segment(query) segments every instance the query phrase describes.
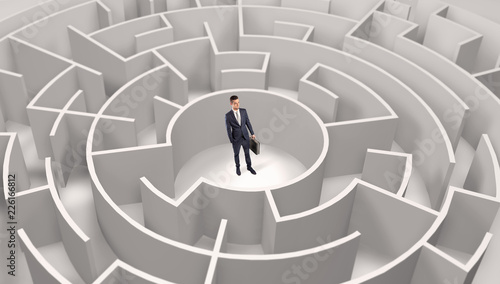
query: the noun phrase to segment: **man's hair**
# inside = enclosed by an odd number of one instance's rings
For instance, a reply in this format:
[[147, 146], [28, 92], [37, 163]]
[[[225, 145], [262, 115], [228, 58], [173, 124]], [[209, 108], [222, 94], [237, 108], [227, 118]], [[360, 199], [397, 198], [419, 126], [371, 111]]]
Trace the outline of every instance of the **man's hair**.
[[233, 101], [238, 99], [238, 96], [234, 95], [230, 97], [230, 101], [232, 104]]

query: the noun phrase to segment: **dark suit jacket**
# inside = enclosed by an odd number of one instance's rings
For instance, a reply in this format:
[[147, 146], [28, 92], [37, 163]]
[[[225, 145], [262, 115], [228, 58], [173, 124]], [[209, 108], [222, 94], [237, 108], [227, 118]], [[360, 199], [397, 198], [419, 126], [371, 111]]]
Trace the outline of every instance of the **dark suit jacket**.
[[239, 125], [237, 120], [232, 109], [225, 115], [225, 120], [227, 131], [228, 137], [231, 143], [233, 143], [237, 141], [243, 137], [243, 139], [249, 140], [249, 136], [247, 126], [253, 136], [254, 132], [247, 113], [245, 108], [240, 108], [241, 122], [241, 126]]

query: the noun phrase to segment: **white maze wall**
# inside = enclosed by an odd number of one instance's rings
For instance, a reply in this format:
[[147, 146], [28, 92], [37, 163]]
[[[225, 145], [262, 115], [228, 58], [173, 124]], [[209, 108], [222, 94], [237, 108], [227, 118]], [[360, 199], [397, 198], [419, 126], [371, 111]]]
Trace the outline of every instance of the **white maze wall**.
[[[433, 1], [262, 0], [220, 1], [131, 0], [67, 1], [50, 1], [6, 19], [0, 24], [0, 138], [3, 190], [6, 206], [15, 204], [15, 213], [3, 214], [4, 223], [16, 221], [17, 278], [1, 275], [10, 283], [472, 283], [484, 255], [488, 253], [495, 236], [490, 232], [500, 205], [500, 38], [500, 26], [456, 7]], [[305, 167], [299, 174], [276, 185], [241, 188], [224, 182], [235, 177], [234, 168], [206, 177], [195, 171], [187, 173], [196, 180], [180, 191], [175, 181], [185, 165], [202, 151], [228, 144], [222, 117], [229, 109], [228, 97], [238, 94], [264, 147], [280, 148]], [[278, 173], [284, 165], [270, 165]], [[8, 257], [4, 241], [2, 251]], [[215, 161], [205, 161], [208, 168]]]

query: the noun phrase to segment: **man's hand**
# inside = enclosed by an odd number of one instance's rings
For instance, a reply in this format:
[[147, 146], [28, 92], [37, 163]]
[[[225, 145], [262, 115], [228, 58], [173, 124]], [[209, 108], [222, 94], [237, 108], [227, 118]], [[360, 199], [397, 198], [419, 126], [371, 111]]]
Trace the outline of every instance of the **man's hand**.
[[254, 139], [257, 137], [254, 135], [252, 135], [251, 138]]

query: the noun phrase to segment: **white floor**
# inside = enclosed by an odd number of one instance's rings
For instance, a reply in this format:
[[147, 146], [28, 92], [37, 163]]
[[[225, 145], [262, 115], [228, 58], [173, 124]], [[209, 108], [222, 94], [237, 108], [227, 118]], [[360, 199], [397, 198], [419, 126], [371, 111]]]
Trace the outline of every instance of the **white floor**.
[[79, 166], [73, 170], [65, 188], [60, 188], [60, 197], [63, 204], [71, 217], [87, 236], [92, 240], [94, 257], [96, 257], [96, 265], [98, 273], [102, 273], [117, 257], [111, 249], [104, 238], [100, 229], [95, 210], [94, 201], [90, 182], [90, 177], [86, 166]]
[[67, 279], [73, 284], [83, 284], [85, 283], [77, 272], [72, 264], [70, 259], [67, 254], [62, 242], [56, 243], [38, 248], [38, 249], [45, 259], [58, 271]]
[[247, 170], [244, 155], [243, 149], [240, 150], [240, 162], [241, 176], [236, 175], [232, 146], [229, 142], [227, 144], [221, 145], [207, 149], [199, 153], [192, 158], [182, 167], [177, 176], [175, 182], [176, 196], [179, 197], [201, 177], [205, 178], [220, 186], [244, 189], [251, 189], [260, 190], [266, 187], [276, 187], [299, 176], [301, 174], [306, 171], [304, 165], [294, 157], [280, 149], [269, 145], [261, 145], [261, 155], [256, 155], [251, 151], [251, 156], [252, 166], [258, 174], [253, 175]]
[[336, 177], [326, 178], [323, 181], [321, 198], [320, 199], [320, 204], [327, 202], [336, 196], [341, 192], [356, 178], [361, 178], [361, 174], [355, 174], [351, 175], [341, 176]]
[[[242, 245], [238, 244], [228, 243], [226, 249], [222, 252], [226, 253], [243, 254], [247, 254], [258, 255], [265, 254], [261, 245]], [[215, 240], [206, 236], [202, 236], [195, 245], [196, 247], [203, 248], [209, 250], [213, 250], [215, 244]]]
[[380, 254], [366, 246], [360, 244], [356, 257], [352, 274], [352, 279], [362, 276], [375, 270], [379, 268], [393, 260], [393, 259]]
[[274, 87], [269, 87], [268, 90], [273, 92], [278, 93], [282, 95], [284, 95], [292, 99], [297, 100], [298, 98], [298, 92], [294, 90], [280, 88]]

